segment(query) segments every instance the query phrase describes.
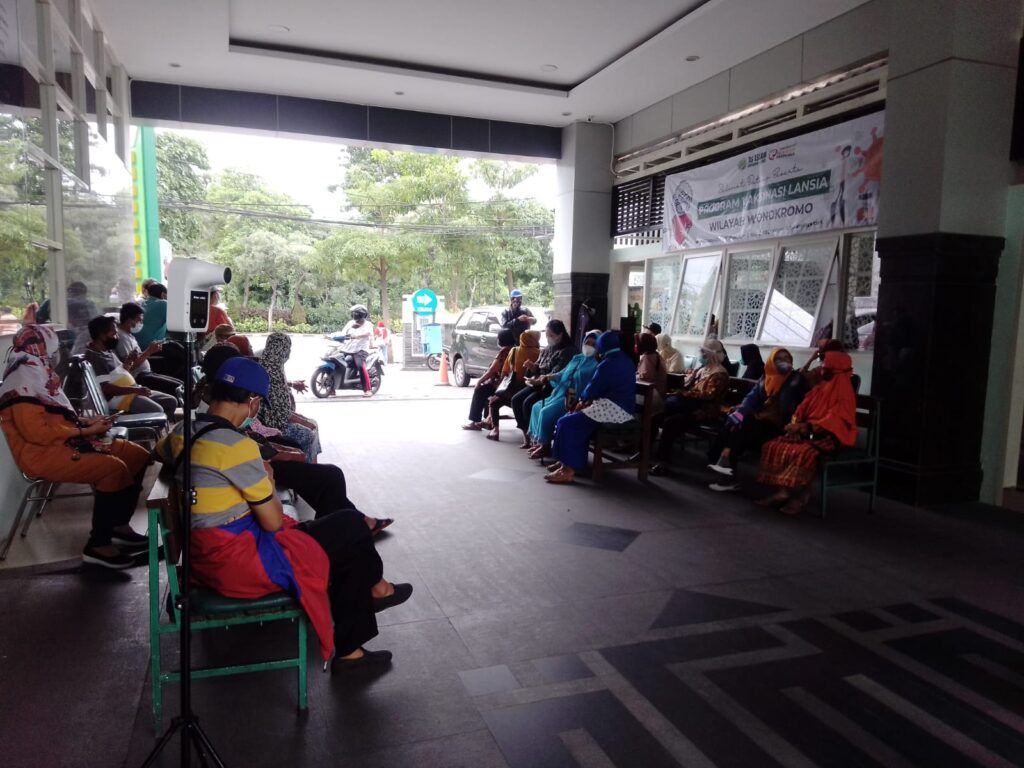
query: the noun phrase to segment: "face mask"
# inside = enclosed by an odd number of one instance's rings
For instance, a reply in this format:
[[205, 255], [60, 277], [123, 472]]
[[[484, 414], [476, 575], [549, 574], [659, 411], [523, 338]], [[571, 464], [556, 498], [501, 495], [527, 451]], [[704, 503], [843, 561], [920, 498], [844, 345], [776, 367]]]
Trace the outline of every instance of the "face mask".
[[553, 346], [558, 342], [558, 338], [550, 334], [546, 334], [547, 342], [549, 346]]
[[240, 431], [244, 431], [248, 430], [254, 421], [255, 415], [248, 415], [247, 417], [238, 428]]
[[143, 322], [140, 321], [136, 323], [131, 327], [131, 333], [136, 334], [140, 333], [143, 328]]
[[587, 357], [594, 357], [597, 352], [596, 348], [592, 346], [584, 346], [582, 352]]
[[103, 341], [104, 346], [109, 350], [113, 350], [117, 348], [118, 342], [118, 338], [108, 338]]
[[788, 362], [784, 362], [780, 361], [775, 363], [776, 370], [780, 373], [789, 373], [792, 369], [792, 363]]

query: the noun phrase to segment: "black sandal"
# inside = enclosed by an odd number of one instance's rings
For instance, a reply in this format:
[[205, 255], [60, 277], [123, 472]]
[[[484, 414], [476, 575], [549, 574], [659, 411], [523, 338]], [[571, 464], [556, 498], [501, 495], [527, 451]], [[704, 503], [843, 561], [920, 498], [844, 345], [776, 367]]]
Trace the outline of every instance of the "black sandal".
[[371, 534], [375, 536], [377, 535], [394, 523], [394, 520], [390, 518], [377, 518], [375, 524], [371, 529]]
[[347, 672], [368, 668], [379, 668], [381, 665], [390, 663], [393, 656], [392, 652], [387, 650], [370, 651], [363, 648], [363, 655], [357, 658], [351, 659], [336, 657], [330, 661], [330, 668], [332, 673]]

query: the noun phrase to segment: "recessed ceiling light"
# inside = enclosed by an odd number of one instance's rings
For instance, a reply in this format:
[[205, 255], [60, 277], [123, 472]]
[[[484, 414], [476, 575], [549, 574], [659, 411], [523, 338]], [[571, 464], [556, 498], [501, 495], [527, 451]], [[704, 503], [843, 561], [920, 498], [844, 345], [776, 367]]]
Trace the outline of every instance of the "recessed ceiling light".
[[561, 113], [562, 116], [567, 117], [572, 115], [572, 112], [568, 111], [566, 111]]
[[394, 95], [398, 96], [402, 96], [406, 93], [405, 92], [400, 90], [396, 90], [395, 92], [394, 90]]
[[558, 70], [558, 66], [553, 64], [545, 64], [540, 67], [541, 71], [548, 72], [553, 72]]
[[269, 30], [276, 32], [287, 33], [291, 31], [290, 27], [284, 25], [278, 24], [274, 24], [269, 26]]
[[694, 62], [700, 59], [700, 55], [690, 55], [684, 58], [688, 62]]
[[180, 63], [172, 62], [170, 64], [169, 62], [169, 67], [174, 68], [181, 68], [182, 66]]

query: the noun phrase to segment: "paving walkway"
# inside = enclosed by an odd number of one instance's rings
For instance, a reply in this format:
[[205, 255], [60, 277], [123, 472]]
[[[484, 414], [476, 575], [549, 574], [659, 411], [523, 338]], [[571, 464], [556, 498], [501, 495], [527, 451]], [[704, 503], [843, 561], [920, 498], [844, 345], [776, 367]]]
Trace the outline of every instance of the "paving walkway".
[[[681, 477], [642, 484], [626, 474], [613, 474], [604, 486], [548, 487], [508, 433], [499, 445], [457, 429], [466, 403], [443, 399], [302, 406], [321, 423], [326, 457], [344, 467], [354, 500], [368, 513], [398, 520], [379, 545], [388, 577], [417, 586], [411, 602], [380, 615], [381, 633], [368, 647], [394, 650], [394, 667], [380, 678], [346, 679], [311, 671], [309, 715], [296, 719], [293, 677], [284, 671], [195, 684], [195, 708], [229, 766], [441, 766], [535, 768], [574, 766], [1007, 766], [1024, 764], [1024, 568], [1020, 557], [1024, 536], [1019, 521], [978, 505], [932, 512], [884, 502], [868, 517], [860, 494], [838, 495], [828, 519], [790, 518], [756, 508], [743, 495], [713, 495], [694, 455]], [[154, 741], [148, 705], [145, 571], [100, 578], [68, 562], [0, 572], [0, 752], [5, 766], [137, 766]], [[270, 626], [219, 633], [197, 642], [200, 658], [240, 658], [269, 649], [287, 651], [288, 634]]]

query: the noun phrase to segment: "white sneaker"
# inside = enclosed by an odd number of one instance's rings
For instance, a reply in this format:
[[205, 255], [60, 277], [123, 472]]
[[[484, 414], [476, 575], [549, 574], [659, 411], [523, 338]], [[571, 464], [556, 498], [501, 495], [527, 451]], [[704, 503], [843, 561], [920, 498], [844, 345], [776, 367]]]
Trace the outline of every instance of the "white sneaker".
[[369, 391], [364, 391], [362, 395], [364, 397], [372, 397], [373, 393]]
[[707, 465], [708, 469], [727, 477], [731, 477], [735, 474], [733, 470], [730, 466], [724, 466], [716, 463]]
[[714, 483], [709, 485], [709, 489], [718, 492], [731, 492], [736, 490], [740, 487], [738, 482], [734, 482], [732, 483]]

